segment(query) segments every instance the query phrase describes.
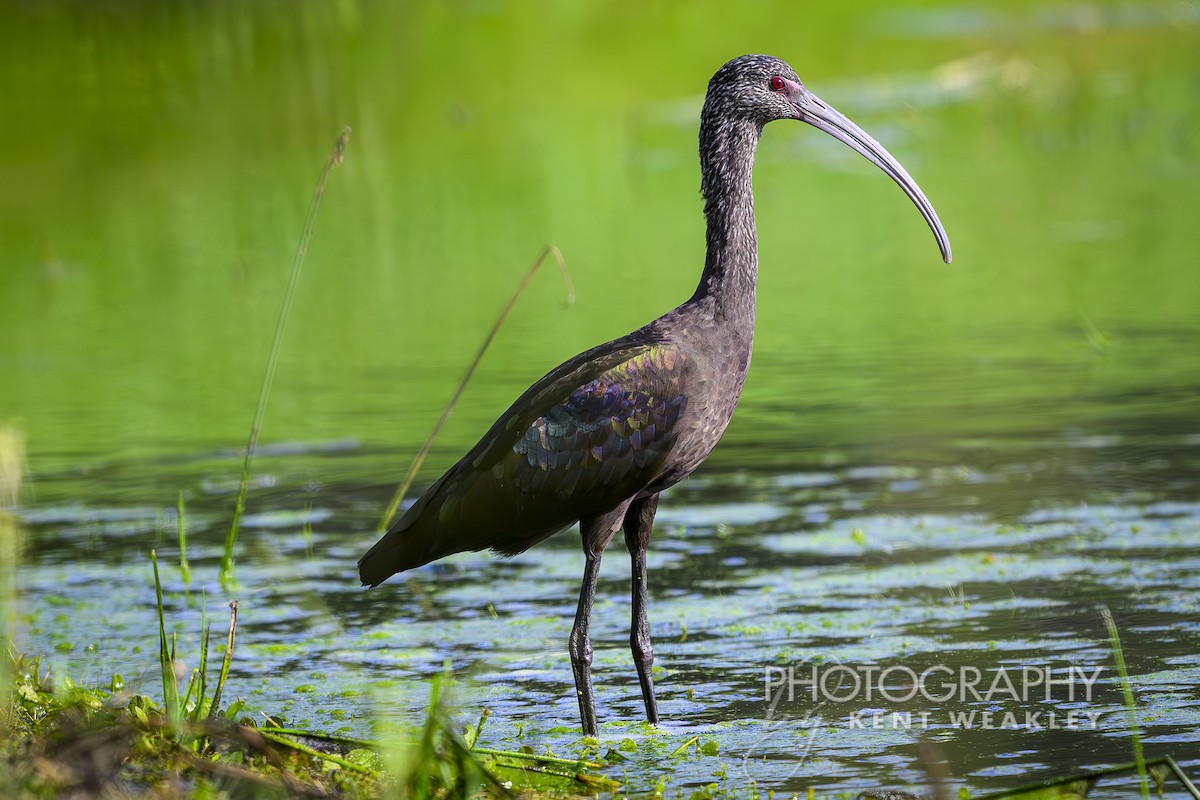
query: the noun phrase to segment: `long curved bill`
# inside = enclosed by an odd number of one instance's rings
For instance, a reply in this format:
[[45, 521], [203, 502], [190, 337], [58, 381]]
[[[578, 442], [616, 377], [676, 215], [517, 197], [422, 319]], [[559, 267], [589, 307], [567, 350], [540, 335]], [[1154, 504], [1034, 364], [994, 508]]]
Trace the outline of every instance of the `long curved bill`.
[[806, 89], [794, 84], [791, 99], [797, 110], [797, 118], [830, 135], [853, 149], [882, 170], [901, 188], [917, 207], [934, 234], [944, 262], [949, 264], [952, 259], [951, 247], [946, 233], [932, 205], [916, 183], [894, 157], [880, 144], [853, 122]]

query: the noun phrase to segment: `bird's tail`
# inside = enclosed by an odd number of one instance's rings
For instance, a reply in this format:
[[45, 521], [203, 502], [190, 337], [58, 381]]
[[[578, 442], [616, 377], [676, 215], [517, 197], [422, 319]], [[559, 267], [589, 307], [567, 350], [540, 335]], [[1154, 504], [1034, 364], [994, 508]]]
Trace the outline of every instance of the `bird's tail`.
[[359, 560], [358, 564], [361, 581], [364, 586], [375, 587], [396, 573], [421, 566], [433, 560], [438, 556], [432, 550], [430, 537], [423, 536], [409, 525], [404, 525], [406, 520], [402, 518]]
[[426, 492], [390, 526], [386, 534], [368, 550], [358, 563], [362, 585], [372, 587], [378, 585], [396, 573], [421, 566], [454, 551], [441, 552], [439, 542], [443, 537], [438, 518], [441, 505], [440, 490], [454, 470], [451, 470], [434, 482]]

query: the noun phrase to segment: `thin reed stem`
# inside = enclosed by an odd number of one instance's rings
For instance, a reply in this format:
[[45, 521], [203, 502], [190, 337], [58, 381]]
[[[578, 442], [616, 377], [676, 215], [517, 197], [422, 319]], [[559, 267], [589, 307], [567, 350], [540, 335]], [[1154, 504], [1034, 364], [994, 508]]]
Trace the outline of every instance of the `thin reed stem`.
[[184, 499], [182, 490], [178, 493], [177, 506], [177, 530], [178, 534], [180, 567], [182, 581], [186, 584], [190, 582], [190, 568], [187, 556], [186, 524]]
[[1134, 759], [1137, 767], [1143, 800], [1150, 800], [1150, 788], [1137, 717], [1137, 710], [1129, 678], [1118, 631], [1113, 617], [1107, 606], [1101, 605], [1100, 611], [1108, 631], [1116, 665], [1121, 689], [1128, 714]]
[[234, 599], [229, 602], [230, 612], [230, 621], [227, 642], [221, 669], [215, 691], [209, 715], [210, 719], [218, 714], [222, 693], [230, 668], [234, 648], [238, 606], [238, 600]]
[[316, 216], [322, 200], [327, 179], [333, 168], [343, 162], [350, 131], [348, 127], [343, 129], [320, 174], [294, 258], [284, 299], [275, 330], [244, 457], [238, 492], [230, 527], [226, 537], [221, 564], [221, 584], [226, 589], [233, 580], [233, 550], [236, 540], [248, 490], [250, 466], [259, 436], [288, 318], [315, 223]]
[[567, 304], [573, 304], [575, 297], [574, 287], [561, 253], [555, 245], [545, 245], [496, 319], [458, 384], [448, 403], [416, 456], [394, 494], [379, 524], [379, 532], [385, 532], [390, 526], [406, 493], [410, 487], [440, 431], [451, 415], [468, 383], [500, 328], [546, 258], [552, 255], [557, 263], [567, 290]]
[[168, 718], [173, 722], [180, 721], [180, 706], [177, 683], [174, 670], [173, 648], [169, 645], [165, 627], [164, 604], [156, 551], [152, 549], [151, 554], [156, 594], [156, 605], [158, 618], [160, 639], [159, 660], [163, 687], [164, 703]]

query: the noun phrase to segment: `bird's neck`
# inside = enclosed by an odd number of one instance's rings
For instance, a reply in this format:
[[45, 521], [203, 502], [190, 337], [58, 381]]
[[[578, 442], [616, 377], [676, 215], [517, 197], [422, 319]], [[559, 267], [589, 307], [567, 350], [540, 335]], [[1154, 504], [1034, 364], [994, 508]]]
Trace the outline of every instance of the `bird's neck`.
[[700, 151], [702, 186], [707, 224], [707, 253], [703, 274], [692, 301], [712, 301], [714, 313], [727, 322], [753, 328], [758, 259], [752, 183], [752, 172], [755, 152], [762, 126], [746, 120], [733, 121], [711, 119], [707, 105], [701, 122]]

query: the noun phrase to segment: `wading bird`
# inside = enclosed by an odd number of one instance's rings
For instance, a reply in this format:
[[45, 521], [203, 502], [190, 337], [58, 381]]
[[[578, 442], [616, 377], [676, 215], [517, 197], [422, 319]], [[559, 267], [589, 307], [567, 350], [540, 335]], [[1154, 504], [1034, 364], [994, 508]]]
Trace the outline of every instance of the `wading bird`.
[[789, 64], [771, 56], [747, 55], [728, 61], [711, 79], [701, 115], [699, 147], [708, 250], [698, 288], [688, 301], [628, 335], [593, 348], [556, 367], [522, 394], [470, 451], [425, 491], [358, 563], [363, 585], [375, 586], [392, 576], [451, 554], [488, 548], [505, 556], [519, 553], [578, 521], [586, 562], [569, 648], [584, 735], [598, 735], [590, 670], [592, 651], [588, 631], [602, 553], [622, 528], [633, 566], [631, 646], [649, 722], [659, 721], [651, 673], [653, 658], [648, 626], [646, 552], [661, 491], [689, 476], [714, 449], [727, 427], [739, 398], [751, 358], [758, 258], [751, 176], [756, 147], [765, 124], [788, 118], [808, 123], [852, 148], [885, 172], [915, 204], [934, 233], [944, 261], [951, 262], [950, 243], [933, 208], [913, 179], [879, 143], [804, 87]]

